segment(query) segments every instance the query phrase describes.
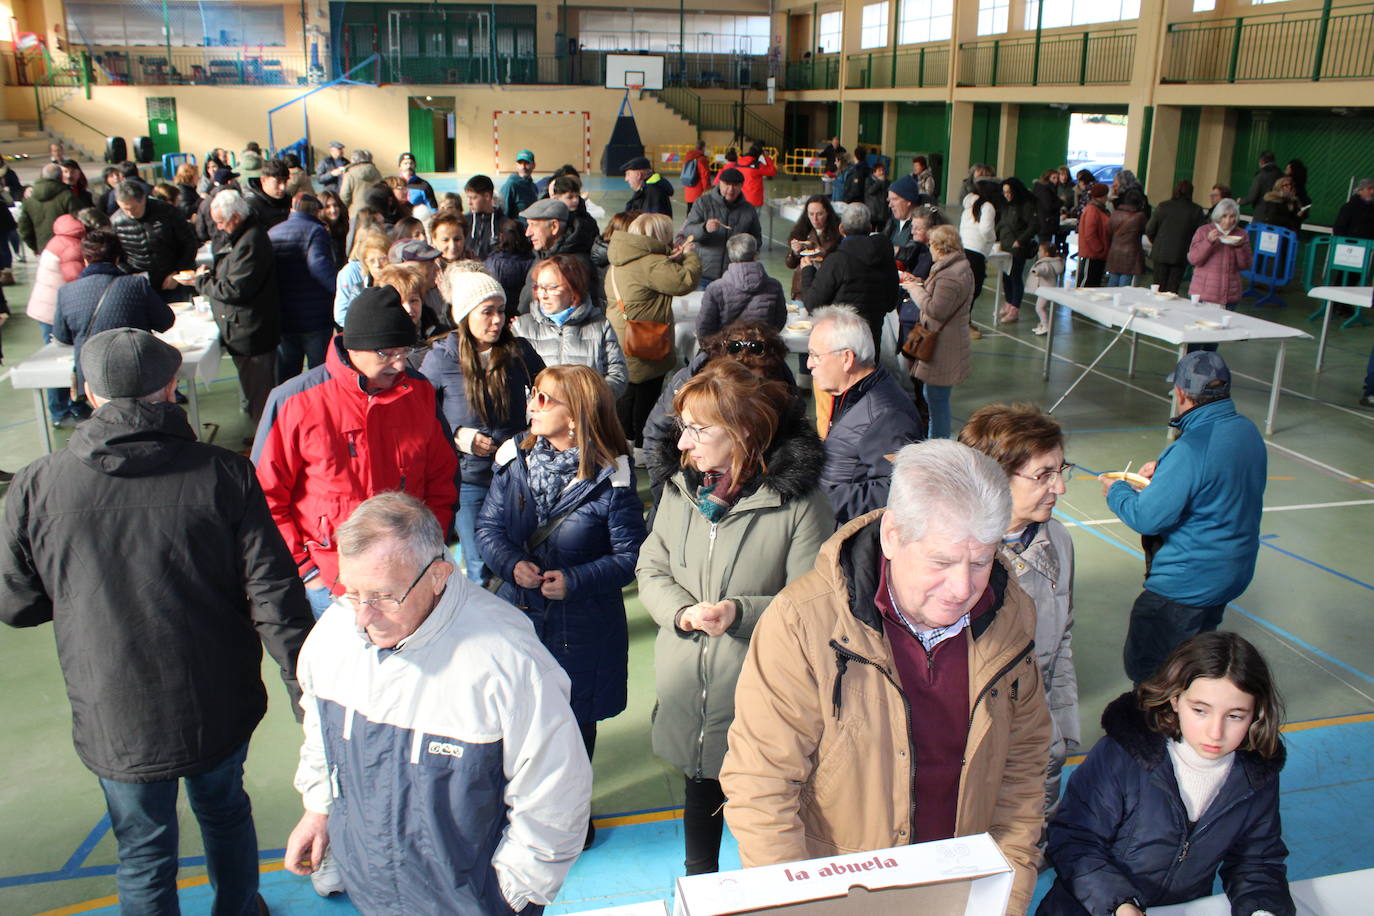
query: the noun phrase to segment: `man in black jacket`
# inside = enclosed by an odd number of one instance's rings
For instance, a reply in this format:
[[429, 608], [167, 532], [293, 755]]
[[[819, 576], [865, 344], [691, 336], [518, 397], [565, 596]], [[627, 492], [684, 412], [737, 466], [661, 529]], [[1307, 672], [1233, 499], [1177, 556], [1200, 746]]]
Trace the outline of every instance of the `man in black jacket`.
[[222, 190], [213, 198], [210, 213], [219, 235], [215, 239], [213, 268], [201, 267], [195, 276], [195, 289], [210, 300], [223, 345], [233, 359], [255, 429], [271, 390], [275, 385], [276, 349], [281, 339], [281, 319], [274, 252], [267, 232], [257, 223], [241, 193], [235, 190]]
[[18, 628], [53, 622], [59, 659], [73, 711], [74, 744], [81, 761], [100, 778], [119, 852], [118, 890], [125, 912], [164, 912], [176, 909], [177, 793], [182, 777], [204, 838], [207, 862], [216, 879], [214, 912], [267, 912], [258, 894], [258, 844], [241, 774], [250, 736], [268, 708], [261, 676], [262, 644], [279, 665], [296, 711], [295, 661], [312, 623], [304, 591], [248, 459], [197, 441], [183, 411], [173, 403], [181, 354], [146, 331], [120, 327], [91, 337], [82, 355], [86, 393], [97, 409], [62, 451], [38, 459], [19, 472], [7, 493], [4, 545], [0, 550], [0, 620]]
[[285, 192], [290, 178], [289, 167], [280, 159], [274, 158], [265, 163], [260, 177], [248, 179], [248, 188], [244, 195], [258, 224], [265, 232], [285, 221], [291, 212], [291, 200]]
[[673, 194], [673, 188], [670, 182], [655, 171], [646, 157], [636, 157], [625, 163], [622, 167], [626, 181], [634, 192], [624, 208], [626, 212], [636, 210], [645, 213], [662, 213], [672, 218], [671, 198]]
[[1276, 163], [1276, 154], [1272, 151], [1265, 151], [1260, 154], [1258, 162], [1259, 168], [1255, 175], [1248, 194], [1238, 202], [1242, 206], [1257, 206], [1283, 173]]
[[142, 183], [126, 180], [115, 187], [117, 208], [111, 222], [123, 250], [124, 264], [130, 272], [147, 274], [150, 285], [168, 302], [184, 300], [183, 287], [172, 278], [174, 273], [194, 267], [199, 244], [192, 226], [175, 206], [155, 197], [150, 197]]
[[880, 346], [883, 317], [899, 305], [896, 266], [892, 243], [886, 235], [870, 233], [871, 215], [866, 205], [856, 203], [848, 205], [841, 219], [841, 232], [844, 237], [839, 247], [822, 261], [818, 269], [810, 257], [802, 257], [802, 299], [808, 311], [813, 312], [824, 306], [839, 303], [854, 303], [870, 327], [876, 348]]

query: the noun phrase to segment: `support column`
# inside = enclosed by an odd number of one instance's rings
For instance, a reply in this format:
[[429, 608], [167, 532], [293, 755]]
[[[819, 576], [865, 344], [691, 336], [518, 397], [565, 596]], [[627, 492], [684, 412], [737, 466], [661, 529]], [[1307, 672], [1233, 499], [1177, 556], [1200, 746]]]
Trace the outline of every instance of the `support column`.
[[881, 149], [891, 162], [888, 172], [890, 180], [895, 180], [900, 174], [904, 174], [896, 162], [897, 144], [897, 130], [899, 115], [899, 104], [895, 102], [883, 102], [883, 126], [881, 134]]
[[[1019, 105], [1012, 103], [1006, 103], [1001, 106], [999, 132], [999, 147], [995, 168], [999, 177], [1014, 176], [1017, 149], [1019, 114]], [[963, 174], [967, 175], [967, 168]]]
[[972, 167], [971, 138], [974, 110], [973, 102], [952, 102], [950, 117], [949, 150], [944, 172], [945, 176], [945, 186], [941, 199], [948, 201], [956, 200], [963, 179]]
[[1124, 168], [1138, 173], [1140, 169], [1142, 146], [1147, 110], [1150, 106], [1144, 98], [1135, 98], [1128, 105], [1128, 126], [1125, 149]]
[[1149, 141], [1149, 167], [1145, 184], [1146, 193], [1151, 201], [1161, 201], [1169, 199], [1172, 195], [1178, 150], [1177, 146], [1182, 108], [1177, 106], [1157, 106], [1154, 111], [1152, 132]]
[[[1199, 122], [1197, 154], [1194, 172], [1194, 185], [1200, 198], [1206, 199], [1206, 190], [1215, 184], [1230, 184], [1233, 152], [1236, 135], [1236, 115], [1233, 109], [1215, 106], [1202, 108]], [[1234, 194], [1243, 194], [1247, 188], [1233, 189]]]

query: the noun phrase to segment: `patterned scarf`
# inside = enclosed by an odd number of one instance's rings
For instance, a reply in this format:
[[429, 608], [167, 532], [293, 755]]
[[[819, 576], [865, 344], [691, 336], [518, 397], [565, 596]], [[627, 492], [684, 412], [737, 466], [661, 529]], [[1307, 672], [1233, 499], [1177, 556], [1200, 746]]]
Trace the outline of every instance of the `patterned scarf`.
[[535, 503], [537, 525], [542, 526], [550, 520], [553, 510], [562, 494], [577, 474], [579, 465], [579, 450], [575, 446], [560, 452], [555, 449], [541, 436], [527, 456], [528, 479]]
[[697, 489], [697, 507], [706, 518], [713, 523], [719, 522], [728, 512], [740, 496], [740, 489], [727, 472], [709, 472], [703, 475], [703, 482]]

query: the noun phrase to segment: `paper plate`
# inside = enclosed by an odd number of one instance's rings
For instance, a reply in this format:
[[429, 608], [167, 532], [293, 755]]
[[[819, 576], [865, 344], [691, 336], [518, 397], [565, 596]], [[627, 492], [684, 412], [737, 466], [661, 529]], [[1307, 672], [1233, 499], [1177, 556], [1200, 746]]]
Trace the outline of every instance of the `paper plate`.
[[788, 324], [787, 326], [789, 330], [804, 331], [812, 329], [812, 322], [808, 321], [798, 321]]
[[1139, 488], [1143, 488], [1149, 486], [1150, 480], [1134, 472], [1124, 471], [1105, 472], [1102, 476], [1114, 480], [1124, 480], [1134, 487]]
[[1244, 237], [1238, 236], [1228, 236], [1220, 236], [1217, 241], [1230, 246], [1236, 246], [1242, 243]]

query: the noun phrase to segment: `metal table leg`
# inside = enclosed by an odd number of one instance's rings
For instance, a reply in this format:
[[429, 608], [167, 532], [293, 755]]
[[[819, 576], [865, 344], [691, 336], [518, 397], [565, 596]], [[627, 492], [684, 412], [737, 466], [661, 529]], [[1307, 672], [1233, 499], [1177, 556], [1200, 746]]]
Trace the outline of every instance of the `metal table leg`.
[[1047, 330], [1045, 336], [1045, 351], [1042, 372], [1042, 380], [1049, 380], [1050, 368], [1054, 335], [1054, 323], [1058, 304], [1052, 302], [1048, 311]]
[[993, 326], [996, 327], [1000, 325], [1000, 310], [1002, 302], [1003, 274], [1002, 270], [997, 270], [995, 281], [995, 296], [993, 306]]
[[198, 395], [196, 379], [192, 376], [188, 380], [188, 401], [187, 408], [191, 425], [198, 440], [202, 435], [198, 403]]
[[1266, 419], [1265, 433], [1272, 436], [1274, 429], [1274, 424], [1279, 398], [1286, 351], [1286, 340], [1280, 340], [1275, 365], [1274, 374]]
[[1321, 330], [1317, 349], [1315, 371], [1319, 373], [1323, 370], [1324, 353], [1327, 337], [1330, 318], [1333, 304], [1330, 300], [1326, 300], [1324, 304], [1325, 305]]
[[32, 390], [35, 407], [35, 415], [38, 426], [38, 433], [43, 454], [51, 454], [53, 450], [51, 436], [51, 418], [48, 413], [46, 399], [46, 389], [36, 388]]
[[1135, 378], [1135, 368], [1137, 352], [1138, 336], [1138, 332], [1132, 331], [1131, 336], [1131, 344], [1128, 362], [1128, 377]]

